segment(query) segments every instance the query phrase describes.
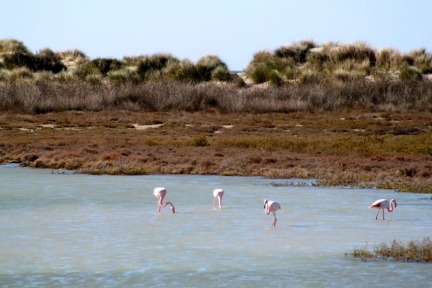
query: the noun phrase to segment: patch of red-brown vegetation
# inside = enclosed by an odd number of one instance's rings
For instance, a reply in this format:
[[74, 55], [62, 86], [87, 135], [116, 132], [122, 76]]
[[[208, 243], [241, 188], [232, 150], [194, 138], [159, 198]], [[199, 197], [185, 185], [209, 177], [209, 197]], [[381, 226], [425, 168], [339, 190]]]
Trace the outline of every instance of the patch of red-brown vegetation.
[[[355, 112], [333, 113], [238, 113], [226, 114], [213, 111], [197, 112], [135, 112], [114, 110], [97, 112], [79, 112], [75, 111], [43, 114], [20, 114], [6, 113], [0, 114], [0, 162], [20, 161], [23, 166], [42, 168], [75, 170], [82, 173], [103, 174], [204, 174], [235, 175], [292, 178], [315, 178], [319, 185], [347, 185], [359, 187], [375, 187], [396, 189], [401, 191], [432, 192], [432, 140], [431, 131], [432, 123], [429, 112], [401, 113], [369, 113]], [[146, 129], [139, 130], [132, 124], [149, 125]]]

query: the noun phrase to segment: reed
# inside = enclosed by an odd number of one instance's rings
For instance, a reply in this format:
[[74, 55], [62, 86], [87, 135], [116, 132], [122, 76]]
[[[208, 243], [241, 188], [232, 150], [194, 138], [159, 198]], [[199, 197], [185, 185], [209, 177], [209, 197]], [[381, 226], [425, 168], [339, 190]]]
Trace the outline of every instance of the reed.
[[99, 111], [103, 109], [128, 109], [144, 111], [205, 111], [211, 108], [221, 113], [232, 112], [246, 112], [265, 113], [305, 111], [341, 111], [345, 109], [368, 109], [372, 111], [393, 111], [432, 110], [432, 82], [390, 82], [385, 80], [373, 82], [359, 80], [337, 85], [313, 83], [298, 86], [238, 88], [234, 85], [213, 83], [197, 84], [173, 81], [163, 81], [138, 84], [133, 84], [133, 74], [116, 75], [110, 74], [111, 83], [104, 82], [103, 75], [98, 72], [85, 72], [79, 69], [76, 73], [83, 81], [75, 79], [70, 75], [61, 75], [61, 81], [52, 81], [53, 74], [34, 74], [25, 69], [20, 68], [5, 76], [15, 81], [0, 82], [0, 111], [7, 111], [13, 107], [6, 104], [12, 101], [14, 110], [31, 113], [76, 110]]
[[431, 238], [427, 237], [420, 241], [409, 241], [408, 243], [404, 244], [395, 240], [389, 245], [383, 243], [372, 251], [367, 250], [363, 249], [356, 249], [352, 252], [352, 256], [365, 260], [369, 259], [388, 260], [407, 262], [432, 262], [432, 243]]

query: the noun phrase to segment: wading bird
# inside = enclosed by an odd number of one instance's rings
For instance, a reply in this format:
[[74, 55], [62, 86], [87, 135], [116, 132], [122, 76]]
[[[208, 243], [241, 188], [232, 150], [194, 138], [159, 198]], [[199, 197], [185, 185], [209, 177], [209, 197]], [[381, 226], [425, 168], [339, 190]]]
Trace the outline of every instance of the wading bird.
[[222, 199], [224, 195], [224, 193], [223, 189], [214, 189], [213, 192], [214, 199], [213, 204], [213, 208], [215, 208], [215, 203], [217, 198], [218, 199], [219, 207], [220, 210], [222, 207]]
[[166, 207], [164, 206], [170, 205], [171, 207], [172, 213], [175, 213], [175, 209], [174, 205], [170, 202], [163, 203], [163, 199], [164, 199], [167, 193], [167, 190], [163, 187], [155, 187], [152, 194], [158, 198], [158, 211], [160, 214], [161, 208], [162, 207]]
[[[378, 209], [378, 211], [376, 215], [376, 221], [379, 214], [380, 210], [382, 210], [383, 219], [384, 221], [384, 210], [386, 209], [389, 211], [387, 212], [392, 212], [397, 205], [397, 203], [395, 199], [391, 199], [390, 201], [386, 199], [379, 199], [367, 207], [370, 208], [374, 208]], [[394, 202], [394, 206], [393, 208], [393, 204]]]
[[276, 226], [277, 219], [276, 216], [276, 211], [281, 209], [281, 205], [278, 202], [274, 201], [270, 201], [266, 199], [264, 201], [264, 206], [265, 212], [268, 216], [270, 212], [272, 212], [274, 216], [274, 219], [273, 226]]

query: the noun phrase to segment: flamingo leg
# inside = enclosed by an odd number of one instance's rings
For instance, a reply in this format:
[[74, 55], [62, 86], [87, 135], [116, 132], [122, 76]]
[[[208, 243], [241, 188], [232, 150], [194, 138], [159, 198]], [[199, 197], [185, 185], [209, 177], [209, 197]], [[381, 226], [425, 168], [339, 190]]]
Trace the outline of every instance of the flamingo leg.
[[277, 213], [273, 212], [274, 218], [273, 226], [276, 226], [277, 218], [276, 219], [276, 214]]
[[160, 214], [161, 211], [162, 203], [160, 198], [159, 197], [158, 207], [158, 211]]
[[380, 209], [378, 209], [376, 216], [376, 221], [379, 214], [380, 210]]
[[384, 208], [382, 211], [383, 216], [383, 220], [385, 220], [384, 217]]
[[164, 203], [163, 205], [164, 195], [160, 195], [158, 198], [158, 210], [159, 214], [161, 211], [161, 207], [165, 207]]
[[218, 198], [219, 202], [219, 207], [221, 210], [222, 206], [222, 197], [219, 196]]

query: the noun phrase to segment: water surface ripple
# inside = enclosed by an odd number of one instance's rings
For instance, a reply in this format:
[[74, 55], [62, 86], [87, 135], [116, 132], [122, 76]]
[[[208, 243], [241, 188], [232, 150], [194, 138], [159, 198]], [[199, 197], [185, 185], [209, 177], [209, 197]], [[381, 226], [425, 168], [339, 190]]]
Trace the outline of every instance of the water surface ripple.
[[[0, 287], [264, 287], [384, 287], [390, 284], [394, 287], [430, 287], [432, 277], [430, 264], [402, 263], [387, 261], [363, 261], [344, 255], [356, 248], [372, 248], [382, 243], [389, 243], [394, 239], [404, 242], [431, 236], [432, 220], [431, 195], [394, 192], [390, 190], [337, 188], [303, 186], [270, 185], [287, 183], [281, 179], [268, 179], [253, 177], [196, 176], [182, 175], [98, 176], [75, 174], [51, 174], [50, 170], [24, 169], [5, 164], [0, 169]], [[375, 211], [366, 207], [378, 198], [397, 198], [398, 206], [393, 213], [386, 213], [386, 221], [375, 220]], [[151, 190], [157, 186], [166, 186], [168, 193], [166, 200], [174, 203], [177, 213], [173, 215], [168, 207], [157, 213], [157, 204]], [[276, 227], [272, 227], [272, 216], [264, 214], [263, 203], [264, 198], [280, 201], [282, 208], [277, 214], [279, 220]], [[214, 188], [225, 188], [224, 209], [212, 209]]]

